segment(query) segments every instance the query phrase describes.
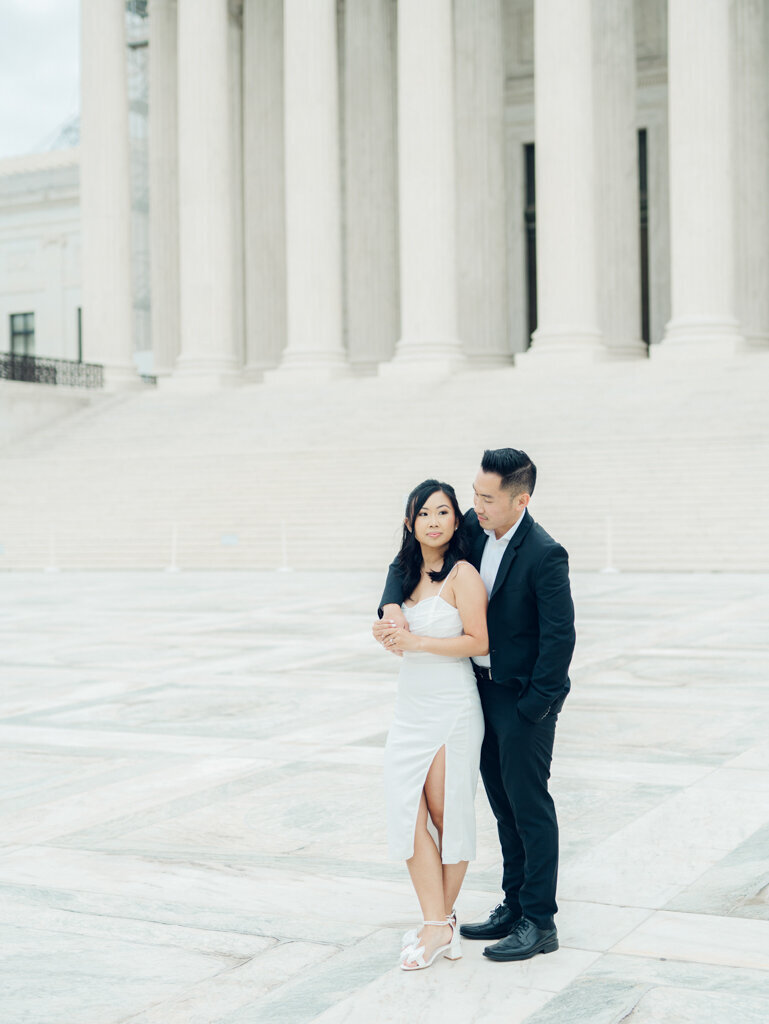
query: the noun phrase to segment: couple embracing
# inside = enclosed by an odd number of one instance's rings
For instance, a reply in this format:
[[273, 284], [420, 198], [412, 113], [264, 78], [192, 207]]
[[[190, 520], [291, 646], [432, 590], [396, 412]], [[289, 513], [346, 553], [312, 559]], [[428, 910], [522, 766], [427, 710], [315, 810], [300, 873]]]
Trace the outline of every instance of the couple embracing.
[[[394, 859], [405, 859], [423, 914], [422, 925], [404, 935], [400, 965], [405, 971], [427, 968], [442, 954], [452, 960], [461, 957], [460, 937], [495, 941], [483, 950], [490, 960], [518, 961], [559, 948], [555, 924], [559, 826], [548, 786], [556, 720], [570, 688], [568, 671], [576, 637], [566, 551], [533, 520], [527, 508], [536, 480], [536, 467], [523, 451], [508, 448], [486, 451], [474, 482], [474, 509], [463, 516], [451, 485], [427, 479], [408, 495], [401, 550], [391, 565], [373, 634], [386, 649], [402, 657], [394, 719], [385, 749], [385, 785], [389, 851]], [[479, 768], [497, 825], [502, 854], [504, 899], [483, 923], [458, 925], [454, 908], [469, 861], [475, 857], [474, 801]]]

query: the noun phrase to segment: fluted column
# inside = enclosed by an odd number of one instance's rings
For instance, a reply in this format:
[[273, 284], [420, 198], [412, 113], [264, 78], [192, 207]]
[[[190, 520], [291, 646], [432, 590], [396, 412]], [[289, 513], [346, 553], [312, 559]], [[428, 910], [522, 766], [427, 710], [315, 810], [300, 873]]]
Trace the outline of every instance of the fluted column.
[[449, 369], [463, 360], [458, 334], [456, 262], [456, 200], [452, 0], [400, 0], [398, 11], [398, 140], [400, 227], [401, 331], [394, 362], [382, 368], [404, 366], [409, 369], [419, 362], [427, 367]]
[[736, 202], [736, 248], [737, 272], [736, 311], [747, 345], [753, 347], [769, 347], [769, 11], [764, 0], [734, 0], [733, 72], [734, 76], [734, 163]]
[[150, 48], [149, 53], [149, 134], [151, 327], [154, 373], [161, 378], [171, 374], [179, 351], [179, 255], [177, 69], [177, 0], [150, 0], [149, 11]]
[[396, 5], [394, 0], [368, 0], [364, 3], [345, 4], [344, 142], [345, 156], [345, 259], [348, 354], [350, 362], [357, 370], [369, 370], [392, 356], [400, 329], [398, 276], [396, 101]]
[[264, 370], [278, 366], [286, 342], [286, 274], [284, 152], [283, 44], [283, 0], [245, 0], [243, 16], [243, 118], [246, 353], [246, 377], [260, 379]]
[[594, 123], [592, 68], [592, 0], [537, 0], [535, 7], [535, 126], [536, 164], [538, 325], [528, 359], [551, 354], [561, 357], [592, 355], [602, 352], [598, 307]]
[[497, 365], [511, 362], [507, 317], [507, 249], [506, 242], [503, 29], [501, 0], [455, 0], [455, 36], [457, 158], [458, 323], [466, 354], [474, 365]]
[[731, 351], [740, 336], [735, 310], [731, 138], [731, 90], [729, 56], [730, 35], [729, 12], [730, 0], [668, 0], [668, 57], [672, 314], [663, 344], [653, 350], [655, 356], [695, 346], [700, 354], [709, 351]]
[[125, 54], [125, 5], [119, 0], [83, 0], [81, 7], [81, 107], [80, 198], [82, 241], [82, 304], [84, 360], [104, 364], [107, 386], [136, 380], [133, 352], [131, 273], [131, 214], [127, 85]]
[[180, 269], [181, 351], [174, 377], [181, 382], [225, 383], [234, 379], [239, 366], [233, 322], [234, 301], [231, 142], [229, 55], [229, 14], [226, 0], [202, 0], [178, 4], [178, 69]]
[[229, 46], [228, 63], [230, 94], [228, 106], [230, 114], [230, 167], [231, 195], [230, 212], [232, 220], [232, 249], [231, 254], [233, 283], [232, 323], [234, 352], [237, 363], [242, 369], [245, 359], [245, 307], [244, 207], [243, 132], [243, 0], [228, 0], [229, 14]]
[[641, 338], [638, 143], [636, 123], [636, 63], [632, 0], [593, 0], [593, 41], [597, 251], [597, 269], [599, 324], [608, 355], [615, 357], [646, 357], [647, 349]]
[[286, 231], [287, 257], [287, 347], [277, 375], [300, 374], [315, 377], [347, 372], [342, 333], [341, 203], [339, 153], [339, 117], [336, 0], [284, 0], [284, 22]]
[[670, 252], [669, 229], [669, 174], [667, 103], [646, 119], [647, 130], [649, 249], [650, 333], [651, 346], [656, 346], [663, 339], [665, 326], [670, 318]]

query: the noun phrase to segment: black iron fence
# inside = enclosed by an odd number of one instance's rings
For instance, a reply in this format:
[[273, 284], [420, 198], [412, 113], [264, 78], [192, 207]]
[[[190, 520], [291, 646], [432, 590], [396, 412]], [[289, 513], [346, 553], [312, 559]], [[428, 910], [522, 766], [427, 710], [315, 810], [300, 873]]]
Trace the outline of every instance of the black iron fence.
[[102, 365], [66, 360], [49, 359], [25, 355], [6, 354], [0, 354], [0, 379], [64, 386], [92, 388], [101, 388], [104, 384], [104, 369]]

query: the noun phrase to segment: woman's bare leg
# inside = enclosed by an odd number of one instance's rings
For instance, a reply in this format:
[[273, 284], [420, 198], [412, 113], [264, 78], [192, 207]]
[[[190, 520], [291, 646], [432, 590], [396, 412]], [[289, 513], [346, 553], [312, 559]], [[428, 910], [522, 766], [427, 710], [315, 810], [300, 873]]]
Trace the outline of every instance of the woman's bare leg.
[[446, 908], [446, 915], [451, 914], [455, 906], [469, 863], [468, 861], [461, 861], [456, 863], [443, 865], [443, 874], [444, 904]]
[[[430, 815], [442, 841], [445, 792], [445, 745], [436, 754], [426, 779], [424, 790]], [[452, 913], [468, 867], [468, 860], [455, 863], [442, 865], [442, 876], [444, 895], [444, 914], [448, 916]]]
[[424, 920], [439, 920], [445, 917], [443, 891], [442, 868], [439, 852], [427, 828], [427, 805], [423, 791], [420, 801], [414, 839], [414, 855], [406, 862], [422, 911]]
[[[440, 836], [442, 836], [445, 769], [445, 747], [436, 754], [428, 773], [419, 806], [414, 842], [414, 854], [407, 864], [421, 907], [424, 920], [441, 921], [451, 911], [445, 909], [444, 879], [440, 852], [427, 828], [428, 812]], [[435, 949], [451, 940], [452, 932], [448, 925], [442, 926], [427, 925], [419, 930], [420, 944], [425, 946], [424, 956], [427, 961]]]

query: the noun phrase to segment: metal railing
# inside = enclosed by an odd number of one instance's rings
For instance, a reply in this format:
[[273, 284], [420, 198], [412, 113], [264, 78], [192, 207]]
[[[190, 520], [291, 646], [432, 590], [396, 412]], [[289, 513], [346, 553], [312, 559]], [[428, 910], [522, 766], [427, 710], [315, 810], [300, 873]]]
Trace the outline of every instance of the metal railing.
[[0, 355], [0, 379], [54, 385], [89, 388], [101, 388], [104, 384], [104, 369], [102, 365], [66, 360], [44, 358], [33, 356], [4, 353]]

